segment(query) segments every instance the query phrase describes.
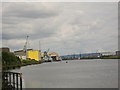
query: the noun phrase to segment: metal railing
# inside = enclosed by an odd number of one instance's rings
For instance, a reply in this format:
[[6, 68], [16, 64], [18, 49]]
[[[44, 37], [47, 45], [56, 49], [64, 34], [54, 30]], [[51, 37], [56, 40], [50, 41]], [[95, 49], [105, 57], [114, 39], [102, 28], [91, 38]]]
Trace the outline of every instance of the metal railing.
[[22, 73], [10, 72], [3, 72], [2, 75], [2, 90], [22, 90]]

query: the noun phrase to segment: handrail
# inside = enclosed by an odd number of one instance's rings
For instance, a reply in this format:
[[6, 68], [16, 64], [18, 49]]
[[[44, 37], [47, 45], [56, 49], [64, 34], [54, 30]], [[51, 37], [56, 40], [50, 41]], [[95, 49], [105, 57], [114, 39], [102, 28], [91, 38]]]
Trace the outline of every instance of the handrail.
[[19, 90], [17, 89], [22, 90], [22, 73], [12, 72], [4, 71], [2, 74], [2, 89], [5, 90], [14, 89]]

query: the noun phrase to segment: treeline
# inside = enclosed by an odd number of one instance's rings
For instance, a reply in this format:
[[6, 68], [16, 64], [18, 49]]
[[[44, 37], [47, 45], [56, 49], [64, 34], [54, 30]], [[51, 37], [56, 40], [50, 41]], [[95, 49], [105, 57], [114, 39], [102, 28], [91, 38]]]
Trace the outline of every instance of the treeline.
[[2, 66], [3, 70], [6, 69], [4, 70], [8, 69], [12, 69], [18, 67], [29, 65], [42, 63], [34, 60], [20, 60], [19, 57], [15, 56], [14, 53], [8, 52], [3, 52], [1, 53], [2, 55]]
[[14, 66], [20, 66], [21, 62], [22, 61], [18, 58], [20, 57], [15, 56], [14, 53], [8, 52], [2, 52], [2, 66], [3, 68], [8, 67], [14, 67], [12, 66], [16, 67]]

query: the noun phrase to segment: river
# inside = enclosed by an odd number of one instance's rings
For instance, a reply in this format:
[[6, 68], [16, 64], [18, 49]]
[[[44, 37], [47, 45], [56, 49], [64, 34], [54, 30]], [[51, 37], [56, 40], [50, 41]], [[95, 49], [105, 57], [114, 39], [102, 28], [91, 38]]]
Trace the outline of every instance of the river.
[[52, 62], [34, 65], [31, 65], [22, 67], [19, 69], [12, 70], [12, 71], [17, 72], [21, 72], [23, 75], [23, 79], [24, 87], [27, 88], [117, 88], [118, 86], [118, 60], [116, 59], [101, 59], [103, 60], [97, 59], [93, 59], [89, 60], [69, 60], [67, 64], [66, 61]]

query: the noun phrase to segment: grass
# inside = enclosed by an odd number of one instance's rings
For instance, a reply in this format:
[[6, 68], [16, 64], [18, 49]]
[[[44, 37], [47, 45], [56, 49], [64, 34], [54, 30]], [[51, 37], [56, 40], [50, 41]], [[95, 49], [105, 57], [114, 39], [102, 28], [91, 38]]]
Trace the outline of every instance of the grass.
[[101, 59], [120, 59], [120, 56], [102, 56]]

